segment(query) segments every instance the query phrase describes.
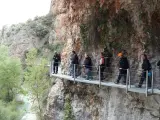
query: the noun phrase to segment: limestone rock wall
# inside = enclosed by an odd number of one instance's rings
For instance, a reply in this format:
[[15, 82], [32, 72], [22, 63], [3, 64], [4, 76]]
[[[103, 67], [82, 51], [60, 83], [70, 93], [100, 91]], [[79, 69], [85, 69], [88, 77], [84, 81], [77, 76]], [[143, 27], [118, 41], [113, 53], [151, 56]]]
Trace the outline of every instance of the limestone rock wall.
[[160, 97], [159, 95], [155, 95], [146, 97], [144, 94], [132, 93], [126, 93], [125, 90], [115, 88], [111, 88], [103, 87], [99, 88], [98, 86], [92, 85], [79, 84], [67, 83], [62, 80], [58, 79], [57, 78], [57, 83], [53, 86], [48, 98], [48, 103], [45, 115], [46, 120], [63, 120], [64, 118], [65, 110], [64, 106], [65, 102], [65, 95], [69, 93], [70, 95], [71, 93], [71, 102], [72, 110], [74, 117], [75, 120], [159, 120], [160, 112], [160, 103], [159, 101]]
[[[135, 0], [80, 0], [82, 1], [75, 0], [52, 0], [51, 5], [51, 12], [55, 17], [55, 31], [56, 35], [55, 39], [65, 41], [66, 48], [64, 50], [64, 55], [68, 56], [73, 49], [80, 53], [87, 52], [83, 49], [84, 45], [83, 36], [81, 32], [81, 26], [85, 24], [85, 26], [89, 24], [89, 28], [87, 35], [86, 41], [90, 41], [88, 48], [93, 50], [87, 51], [88, 52], [92, 51], [91, 54], [95, 54], [99, 50], [98, 55], [101, 50], [102, 51], [105, 46], [112, 46], [108, 48], [114, 53], [112, 54], [116, 54], [121, 49], [127, 49], [130, 58], [137, 60], [140, 60], [140, 56], [144, 51], [148, 53], [151, 58], [156, 56], [151, 55], [153, 52], [159, 55], [159, 43], [158, 41], [159, 37], [158, 33], [159, 29], [159, 17], [160, 19], [159, 8], [160, 4], [158, 0], [145, 0], [143, 1]], [[99, 45], [98, 49], [93, 47], [94, 44]], [[65, 57], [67, 59], [63, 59], [66, 63], [70, 57]], [[156, 49], [155, 49], [151, 46], [156, 46]], [[101, 47], [99, 44], [102, 42]]]
[[[64, 69], [68, 70], [69, 56], [72, 50], [76, 50], [79, 56], [83, 58], [84, 52], [89, 52], [94, 62], [97, 63], [99, 57], [99, 53], [106, 47], [110, 50], [113, 55], [113, 61], [115, 61], [117, 52], [122, 49], [126, 49], [128, 53], [128, 57], [132, 66], [133, 66], [137, 69], [140, 68], [140, 58], [142, 53], [145, 52], [150, 56], [148, 57], [154, 66], [159, 57], [159, 49], [160, 41], [159, 43], [160, 13], [159, 14], [160, 0], [142, 0], [144, 1], [136, 0], [52, 0], [51, 8], [51, 12], [55, 17], [55, 32], [56, 34], [55, 39], [60, 40], [65, 42], [65, 47], [62, 54], [63, 56], [62, 62]], [[65, 105], [65, 94], [71, 94], [71, 103], [73, 115], [75, 116], [75, 120], [160, 120], [160, 104], [159, 102], [160, 96], [156, 95], [147, 97], [143, 94], [131, 93], [127, 93], [123, 90], [120, 89], [103, 87], [100, 89], [96, 86], [93, 85], [75, 84], [63, 82], [58, 79], [56, 85], [52, 88], [58, 87], [57, 84], [61, 83], [60, 86], [64, 86], [64, 89], [60, 92], [57, 88], [58, 97], [53, 95], [56, 91], [50, 92], [48, 102], [47, 108], [45, 113], [47, 120], [62, 120], [64, 117], [64, 107], [61, 106], [59, 110], [56, 109], [56, 105]], [[87, 51], [84, 47], [84, 40], [88, 42]], [[82, 35], [82, 27], [84, 27], [85, 32]], [[115, 80], [115, 77], [107, 80], [111, 81]], [[55, 99], [55, 97], [63, 99], [64, 100]], [[54, 114], [55, 109], [57, 110], [55, 113]], [[52, 117], [56, 114], [56, 117]]]

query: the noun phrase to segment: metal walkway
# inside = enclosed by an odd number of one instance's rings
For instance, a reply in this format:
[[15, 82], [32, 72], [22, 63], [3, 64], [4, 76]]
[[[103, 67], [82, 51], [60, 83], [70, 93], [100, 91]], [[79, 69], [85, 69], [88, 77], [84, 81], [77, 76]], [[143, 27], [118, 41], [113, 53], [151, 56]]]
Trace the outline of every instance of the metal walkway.
[[[92, 84], [102, 86], [112, 87], [116, 88], [120, 88], [126, 90], [126, 92], [132, 92], [146, 94], [146, 89], [145, 87], [139, 88], [137, 88], [133, 85], [132, 84], [129, 88], [128, 86], [128, 91], [126, 85], [118, 84], [113, 83], [115, 82], [101, 82], [98, 80], [88, 80], [81, 78], [77, 77], [79, 78], [75, 78], [75, 79], [70, 76], [61, 74], [52, 74], [51, 76], [58, 78], [67, 80], [75, 82], [79, 82], [88, 84]], [[160, 90], [158, 89], [153, 89], [153, 92], [152, 89], [148, 89], [147, 91], [147, 95], [150, 94], [148, 95], [155, 94], [160, 94]]]
[[[59, 73], [57, 74], [52, 74], [53, 72], [53, 68], [52, 61], [49, 66], [50, 66], [50, 76], [53, 77], [59, 78], [62, 79], [71, 81], [75, 83], [76, 82], [84, 83], [88, 84], [99, 85], [99, 87], [104, 86], [118, 88], [126, 90], [126, 92], [133, 92], [137, 93], [146, 94], [147, 97], [149, 95], [160, 94], [160, 89], [156, 89], [158, 88], [154, 86], [154, 74], [155, 74], [152, 69], [151, 84], [151, 88], [148, 88], [148, 70], [146, 74], [146, 80], [145, 78], [146, 83], [141, 87], [143, 88], [138, 88], [134, 85], [131, 85], [135, 83], [135, 81], [131, 81], [132, 78], [132, 80], [134, 79], [133, 76], [138, 76], [136, 75], [137, 74], [133, 75], [133, 69], [131, 72], [128, 68], [127, 70], [126, 83], [126, 85], [118, 84], [113, 83], [115, 82], [104, 82], [99, 79], [101, 78], [100, 67], [98, 73], [98, 78], [94, 78], [93, 80], [87, 80], [84, 78], [80, 76], [76, 78], [75, 76], [76, 72], [75, 66], [77, 65], [74, 65], [74, 77], [64, 74], [62, 74], [61, 69], [60, 67], [59, 69]], [[134, 83], [131, 83], [132, 82]]]

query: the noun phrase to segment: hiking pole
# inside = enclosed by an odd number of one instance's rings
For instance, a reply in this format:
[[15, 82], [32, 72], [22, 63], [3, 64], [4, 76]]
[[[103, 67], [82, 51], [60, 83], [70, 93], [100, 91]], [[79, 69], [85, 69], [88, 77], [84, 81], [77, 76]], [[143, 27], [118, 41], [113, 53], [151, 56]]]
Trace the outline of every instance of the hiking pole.
[[51, 60], [49, 68], [50, 76], [51, 78], [52, 72], [52, 62]]
[[100, 70], [101, 66], [99, 64], [99, 87], [101, 87], [101, 68]]
[[146, 98], [148, 95], [148, 71], [146, 71]]

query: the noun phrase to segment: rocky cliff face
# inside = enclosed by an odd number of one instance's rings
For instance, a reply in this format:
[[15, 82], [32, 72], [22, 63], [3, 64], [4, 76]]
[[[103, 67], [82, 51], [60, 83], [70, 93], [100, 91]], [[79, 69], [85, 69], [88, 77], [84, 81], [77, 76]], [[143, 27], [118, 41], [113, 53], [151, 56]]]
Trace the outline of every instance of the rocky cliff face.
[[[159, 54], [159, 43], [160, 13], [159, 14], [160, 6], [160, 0], [145, 0], [141, 1], [137, 0], [71, 0], [52, 0], [51, 11], [55, 17], [55, 31], [56, 35], [55, 39], [65, 41], [65, 47], [62, 54], [63, 55], [62, 64], [64, 65], [65, 71], [68, 69], [66, 62], [68, 62], [70, 52], [74, 49], [83, 59], [83, 53], [87, 51], [91, 56], [94, 62], [97, 63], [100, 51], [107, 49], [114, 56], [113, 61], [113, 65], [116, 59], [116, 55], [119, 50], [126, 49], [131, 63], [131, 67], [138, 69], [140, 65], [140, 55], [145, 51], [148, 55], [153, 64], [154, 64]], [[103, 87], [100, 90], [97, 86], [80, 84], [74, 84], [62, 81], [58, 79], [48, 97], [48, 103], [45, 116], [47, 120], [61, 120], [66, 117], [66, 109], [65, 105], [68, 100], [67, 96], [69, 95], [70, 100], [69, 104], [72, 109], [68, 109], [72, 117], [69, 119], [82, 120], [160, 120], [160, 105], [159, 100], [160, 96], [156, 95], [147, 97], [143, 94], [131, 93], [126, 94], [125, 91], [119, 89]], [[115, 71], [113, 69], [113, 77], [107, 79], [111, 81], [117, 79], [114, 75]], [[138, 76], [136, 73], [134, 76]]]
[[4, 45], [9, 46], [10, 52], [11, 55], [16, 56], [20, 58], [24, 58], [27, 51], [33, 48], [35, 48], [46, 53], [46, 54], [50, 52], [52, 46], [49, 44], [53, 44], [55, 42], [54, 35], [54, 31], [52, 23], [53, 23], [53, 16], [50, 14], [48, 14], [48, 15], [40, 17], [37, 17], [33, 20], [29, 20], [25, 23], [21, 23], [16, 25], [8, 26], [4, 26], [0, 32], [0, 43]]
[[64, 111], [68, 110], [68, 109], [64, 107], [66, 100], [66, 94], [70, 94], [72, 113], [74, 116], [71, 120], [73, 119], [78, 120], [159, 120], [160, 108], [160, 101], [159, 103], [160, 96], [157, 95], [146, 97], [143, 94], [131, 93], [126, 94], [124, 90], [113, 88], [102, 87], [101, 89], [94, 85], [90, 85], [66, 83], [61, 81], [59, 78], [54, 86], [53, 86], [48, 98], [48, 102], [46, 114], [46, 120], [63, 120], [65, 117], [66, 112]]
[[[158, 33], [160, 24], [159, 23], [160, 14], [159, 13], [159, 1], [149, 0], [142, 1], [136, 0], [87, 0], [83, 1], [83, 0], [79, 1], [75, 0], [52, 0], [51, 8], [51, 12], [55, 17], [55, 32], [56, 34], [55, 39], [66, 42], [64, 52], [63, 51], [64, 56], [69, 56], [71, 50], [73, 49], [77, 51], [80, 55], [86, 51], [95, 56], [99, 55], [99, 52], [105, 48], [109, 50], [114, 56], [118, 51], [122, 49], [126, 49], [131, 60], [140, 60], [140, 55], [144, 52], [148, 53], [151, 58], [156, 57], [152, 53], [159, 54], [159, 35]], [[68, 61], [68, 57], [64, 57], [64, 62]]]

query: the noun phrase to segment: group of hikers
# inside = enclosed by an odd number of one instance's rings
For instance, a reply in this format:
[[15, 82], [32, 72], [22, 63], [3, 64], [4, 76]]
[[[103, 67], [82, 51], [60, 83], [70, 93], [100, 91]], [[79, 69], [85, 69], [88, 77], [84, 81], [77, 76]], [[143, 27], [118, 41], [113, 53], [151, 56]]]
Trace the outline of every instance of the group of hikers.
[[[123, 80], [122, 84], [126, 84], [127, 70], [130, 67], [129, 64], [127, 57], [127, 52], [124, 50], [123, 50], [119, 53], [118, 54], [119, 60], [118, 65], [119, 69], [119, 73], [118, 77], [115, 82], [115, 84], [119, 84], [122, 77], [123, 79]], [[141, 55], [143, 56], [142, 71], [140, 80], [138, 85], [135, 86], [141, 88], [143, 83], [147, 76], [148, 76], [148, 83], [148, 87], [151, 87], [151, 68], [152, 70], [150, 62], [148, 59], [146, 54]], [[78, 56], [75, 51], [72, 51], [72, 53], [70, 59], [71, 64], [70, 69], [70, 76], [74, 77], [78, 77], [79, 74], [78, 73], [79, 60]], [[104, 52], [102, 52], [101, 55], [99, 62], [99, 67], [98, 71], [100, 72], [100, 80], [104, 81], [103, 80], [105, 79], [104, 74], [104, 70], [109, 67], [111, 60], [109, 57], [104, 57]], [[85, 73], [86, 79], [89, 80], [93, 79], [92, 76], [92, 71], [93, 67], [91, 57], [87, 54], [85, 52], [85, 58], [82, 66], [83, 66]], [[55, 54], [53, 58], [54, 63], [53, 64], [53, 70], [54, 74], [57, 74], [58, 72], [58, 64], [61, 60], [60, 56], [56, 51]], [[160, 61], [156, 64], [160, 67]], [[148, 72], [148, 75], [147, 74]]]

